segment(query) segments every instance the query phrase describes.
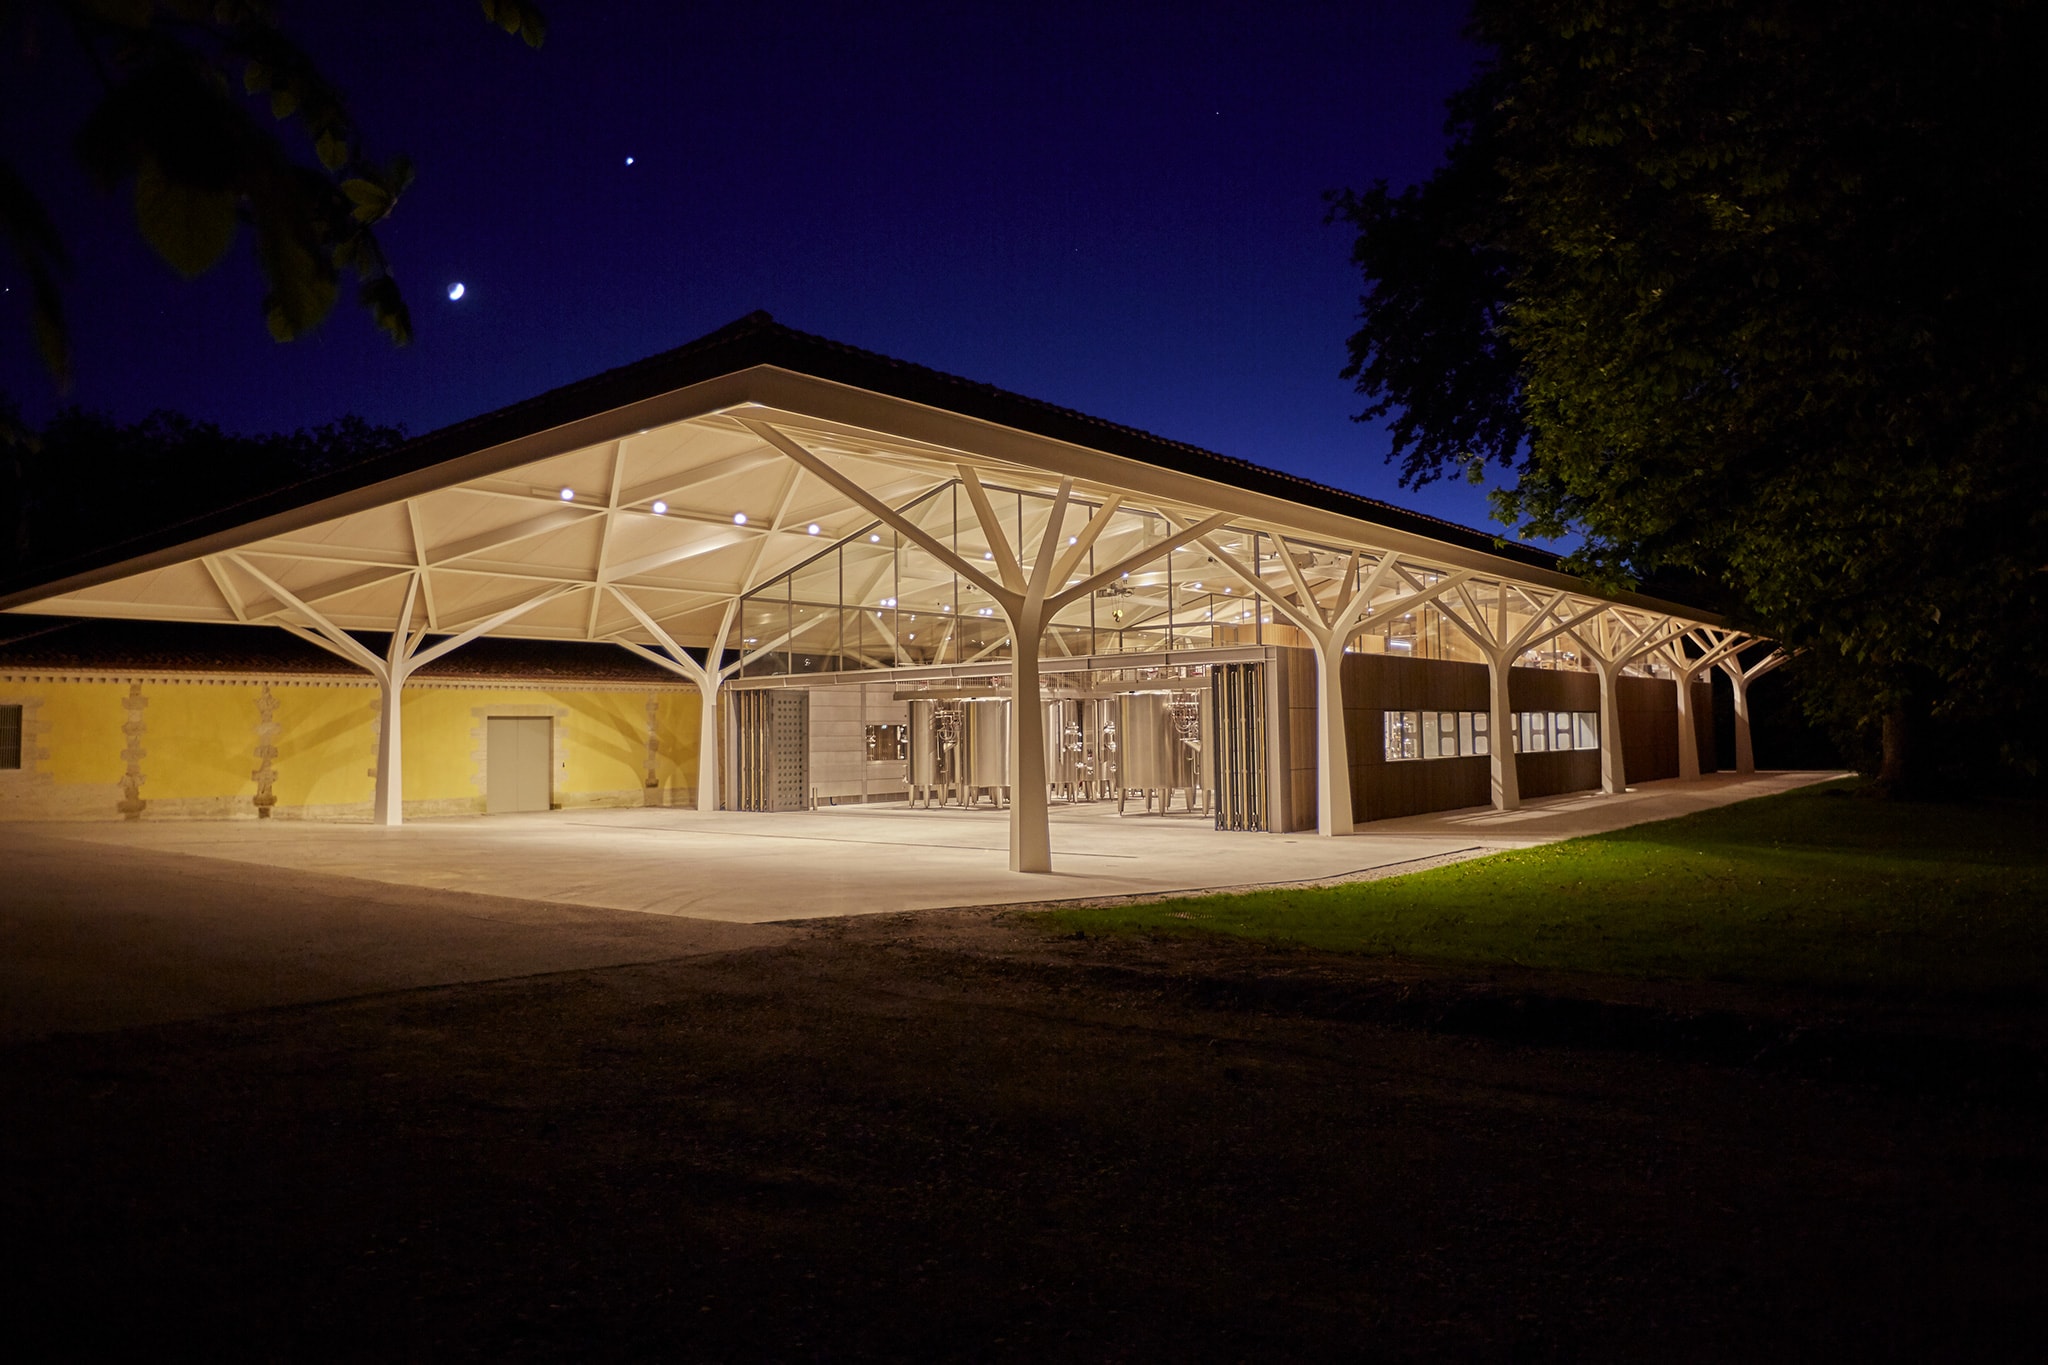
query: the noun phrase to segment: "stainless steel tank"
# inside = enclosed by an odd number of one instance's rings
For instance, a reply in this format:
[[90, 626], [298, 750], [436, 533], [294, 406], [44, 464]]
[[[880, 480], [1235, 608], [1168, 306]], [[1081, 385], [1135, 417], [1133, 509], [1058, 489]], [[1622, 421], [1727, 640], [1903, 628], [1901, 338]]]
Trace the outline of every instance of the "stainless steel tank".
[[911, 699], [908, 704], [908, 736], [909, 752], [907, 768], [908, 784], [915, 789], [937, 786], [944, 780], [941, 775], [941, 757], [935, 713], [935, 703], [929, 699]]
[[1127, 790], [1167, 789], [1174, 786], [1175, 760], [1168, 695], [1163, 693], [1135, 693], [1122, 696], [1117, 730], [1118, 758], [1117, 787]]
[[1005, 699], [986, 699], [963, 702], [965, 714], [961, 728], [964, 745], [962, 783], [971, 788], [1003, 788], [1009, 785], [1008, 757], [1009, 701]]

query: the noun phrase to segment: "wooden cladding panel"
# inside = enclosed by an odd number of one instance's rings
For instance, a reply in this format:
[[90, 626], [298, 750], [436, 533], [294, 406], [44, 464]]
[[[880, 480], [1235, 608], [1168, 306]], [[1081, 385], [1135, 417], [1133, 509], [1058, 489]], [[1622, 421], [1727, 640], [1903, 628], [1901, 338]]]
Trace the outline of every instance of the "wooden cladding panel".
[[1517, 777], [1521, 798], [1530, 799], [1599, 788], [1600, 783], [1600, 756], [1598, 750], [1575, 750], [1571, 751], [1517, 754]]

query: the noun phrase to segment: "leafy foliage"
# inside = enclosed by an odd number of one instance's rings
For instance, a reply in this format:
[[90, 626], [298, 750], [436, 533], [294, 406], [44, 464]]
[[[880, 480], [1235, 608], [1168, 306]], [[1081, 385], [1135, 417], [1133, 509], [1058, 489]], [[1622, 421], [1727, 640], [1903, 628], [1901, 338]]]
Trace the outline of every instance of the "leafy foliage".
[[0, 559], [0, 571], [12, 578], [117, 544], [131, 537], [353, 464], [397, 445], [406, 435], [401, 427], [372, 424], [357, 416], [289, 433], [238, 435], [174, 412], [160, 411], [129, 425], [76, 407], [56, 413], [34, 440], [0, 440], [0, 508], [7, 509], [12, 544]]
[[[1375, 414], [1406, 408], [1409, 477], [1500, 459], [1517, 477], [1496, 499], [1503, 515], [1534, 535], [1582, 534], [1576, 567], [1609, 584], [1676, 570], [1725, 584], [1743, 618], [1809, 654], [1816, 707], [1864, 724], [1899, 708], [2007, 715], [2044, 679], [2041, 546], [2048, 543], [2048, 463], [2040, 455], [2048, 395], [2038, 186], [2048, 168], [2048, 111], [2033, 89], [2048, 24], [2028, 0], [1806, 5], [1793, 0], [1481, 0], [1473, 29], [1498, 55], [1459, 106], [1455, 149], [1430, 183], [1396, 198], [1382, 188], [1341, 202], [1369, 288], [1351, 367]], [[1448, 343], [1457, 390], [1429, 379], [1429, 357]]]
[[[413, 167], [401, 156], [380, 164], [368, 158], [345, 100], [307, 52], [295, 44], [266, 0], [45, 0], [41, 4], [0, 2], [0, 35], [25, 62], [81, 52], [101, 94], [73, 142], [79, 161], [108, 189], [130, 186], [138, 230], [165, 263], [189, 278], [224, 259], [248, 225], [265, 286], [264, 323], [279, 342], [303, 335], [330, 314], [347, 276], [354, 276], [356, 300], [398, 345], [413, 335], [409, 310], [374, 234], [413, 181]], [[60, 234], [23, 178], [0, 158], [0, 229], [29, 277], [32, 319], [40, 352], [60, 383], [68, 381], [72, 356], [57, 282], [68, 265]], [[545, 16], [526, 0], [481, 0], [485, 19], [537, 48], [545, 38]], [[312, 165], [295, 156], [285, 137], [296, 130], [310, 146]], [[34, 40], [37, 30], [75, 35], [75, 44]]]

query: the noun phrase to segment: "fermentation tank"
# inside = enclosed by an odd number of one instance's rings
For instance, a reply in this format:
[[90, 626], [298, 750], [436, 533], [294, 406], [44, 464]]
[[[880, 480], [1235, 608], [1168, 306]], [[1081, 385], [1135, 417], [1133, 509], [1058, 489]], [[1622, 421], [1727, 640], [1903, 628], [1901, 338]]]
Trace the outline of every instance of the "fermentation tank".
[[978, 699], [963, 703], [964, 717], [961, 729], [964, 740], [962, 784], [971, 789], [1001, 789], [1009, 786], [1008, 749], [1009, 700], [1000, 699]]

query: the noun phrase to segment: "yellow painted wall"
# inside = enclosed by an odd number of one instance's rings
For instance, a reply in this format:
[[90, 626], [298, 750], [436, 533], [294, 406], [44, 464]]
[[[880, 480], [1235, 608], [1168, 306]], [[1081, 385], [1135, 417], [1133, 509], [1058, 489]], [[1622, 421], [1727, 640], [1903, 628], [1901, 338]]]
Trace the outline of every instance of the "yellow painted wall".
[[[0, 818], [121, 818], [129, 739], [122, 728], [135, 716], [142, 720], [136, 791], [143, 801], [139, 818], [255, 816], [261, 744], [271, 743], [270, 786], [278, 818], [366, 818], [373, 794], [378, 694], [373, 687], [284, 680], [211, 682], [182, 679], [18, 681], [0, 677], [0, 702], [25, 704], [32, 728], [22, 772], [0, 772]], [[698, 700], [694, 691], [454, 687], [415, 684], [406, 688], [401, 719], [405, 799], [409, 816], [484, 811], [487, 720], [492, 715], [546, 715], [554, 719], [556, 805], [684, 803], [695, 795]], [[266, 688], [273, 731], [260, 734]], [[649, 727], [655, 741], [650, 778]]]
[[[113, 683], [86, 684], [10, 687], [0, 683], [0, 691], [11, 701], [33, 698], [41, 701], [39, 716], [41, 735], [35, 742], [50, 753], [37, 766], [59, 785], [114, 784], [126, 767], [121, 755], [126, 743], [121, 729], [126, 716], [120, 701], [128, 687]], [[54, 742], [54, 736], [63, 736], [64, 743]]]
[[270, 685], [276, 706], [274, 718], [279, 727], [273, 791], [279, 812], [337, 810], [360, 805], [366, 810], [374, 791], [375, 730], [379, 694], [374, 687], [287, 683]]
[[175, 801], [208, 798], [253, 798], [257, 788], [254, 774], [259, 687], [246, 684], [191, 684], [165, 687], [143, 686], [143, 757], [138, 761], [146, 779], [140, 793], [146, 800]]

